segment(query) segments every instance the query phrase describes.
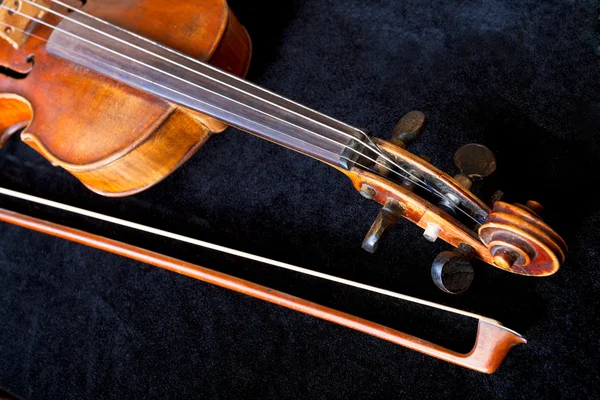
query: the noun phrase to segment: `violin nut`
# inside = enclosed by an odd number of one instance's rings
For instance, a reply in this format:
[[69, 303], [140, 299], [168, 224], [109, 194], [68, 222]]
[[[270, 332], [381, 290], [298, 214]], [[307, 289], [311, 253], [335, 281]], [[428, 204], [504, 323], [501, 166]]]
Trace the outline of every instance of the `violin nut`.
[[368, 199], [372, 199], [375, 197], [376, 193], [375, 189], [368, 185], [364, 184], [361, 187], [360, 192], [359, 192], [364, 198]]
[[438, 224], [434, 223], [429, 223], [428, 222], [427, 227], [424, 231], [423, 235], [425, 239], [431, 242], [435, 242], [438, 238], [442, 230], [440, 226]]

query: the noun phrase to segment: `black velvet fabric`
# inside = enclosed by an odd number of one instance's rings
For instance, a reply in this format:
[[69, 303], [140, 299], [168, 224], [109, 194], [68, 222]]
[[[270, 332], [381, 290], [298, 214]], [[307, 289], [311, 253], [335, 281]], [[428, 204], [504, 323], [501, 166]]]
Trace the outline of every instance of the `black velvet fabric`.
[[[429, 156], [438, 167], [453, 173], [452, 155], [463, 143], [476, 142], [487, 145], [497, 155], [498, 171], [477, 189], [484, 198], [501, 188], [509, 201], [538, 200], [546, 206], [546, 219], [571, 246], [567, 261], [555, 276], [537, 279], [509, 274], [477, 262], [474, 286], [464, 295], [452, 296], [438, 291], [430, 280], [430, 261], [448, 245], [424, 241], [421, 229], [401, 220], [373, 256], [359, 248], [379, 206], [360, 197], [343, 175], [321, 163], [233, 129], [211, 139], [192, 159], [161, 183], [141, 194], [112, 200], [91, 193], [65, 171], [50, 166], [41, 156], [15, 138], [0, 151], [0, 185], [15, 189], [438, 302], [489, 316], [522, 333], [530, 343], [514, 348], [496, 374], [489, 376], [463, 369], [346, 328], [127, 259], [12, 226], [0, 223], [0, 387], [22, 399], [69, 398], [598, 398], [599, 271], [597, 265], [600, 216], [596, 194], [600, 127], [599, 11], [597, 1], [494, 1], [230, 0], [230, 5], [253, 37], [254, 55], [249, 80], [386, 139], [397, 119], [414, 108], [428, 114], [429, 127], [411, 151]], [[469, 351], [476, 334], [474, 321], [254, 263], [1, 197], [0, 207], [27, 213], [159, 251], [374, 320], [460, 351]]]

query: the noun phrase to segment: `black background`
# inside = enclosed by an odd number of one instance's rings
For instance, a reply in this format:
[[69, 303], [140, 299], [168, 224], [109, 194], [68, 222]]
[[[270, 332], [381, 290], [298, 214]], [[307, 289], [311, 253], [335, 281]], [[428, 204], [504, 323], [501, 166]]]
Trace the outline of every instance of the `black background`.
[[[199, 153], [166, 180], [140, 195], [112, 200], [92, 194], [67, 173], [52, 166], [16, 138], [0, 151], [1, 185], [367, 283], [483, 314], [523, 334], [530, 343], [514, 348], [494, 376], [476, 373], [335, 325], [191, 279], [68, 242], [0, 223], [0, 386], [22, 398], [358, 398], [497, 398], [598, 398], [599, 211], [597, 205], [600, 98], [598, 4], [594, 1], [493, 1], [231, 0], [229, 4], [253, 37], [254, 55], [249, 80], [386, 139], [397, 119], [414, 108], [425, 112], [430, 120], [426, 133], [410, 150], [431, 157], [436, 166], [453, 173], [452, 154], [460, 145], [475, 141], [489, 146], [498, 157], [497, 173], [478, 188], [484, 197], [501, 188], [509, 201], [539, 200], [546, 208], [546, 219], [571, 246], [567, 261], [556, 275], [542, 279], [520, 277], [477, 263], [474, 287], [465, 295], [449, 296], [436, 289], [428, 277], [431, 260], [447, 245], [426, 243], [419, 229], [402, 220], [373, 256], [359, 248], [379, 206], [360, 197], [343, 175], [318, 162], [232, 129], [211, 139]], [[2, 198], [2, 206], [147, 247], [366, 317], [457, 350], [468, 351], [475, 335], [475, 322], [181, 244]]]

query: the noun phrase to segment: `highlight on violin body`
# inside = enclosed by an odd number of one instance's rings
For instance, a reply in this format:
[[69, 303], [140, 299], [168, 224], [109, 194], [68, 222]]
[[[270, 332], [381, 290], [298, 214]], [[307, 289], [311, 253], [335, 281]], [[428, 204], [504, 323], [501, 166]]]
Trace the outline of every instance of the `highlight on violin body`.
[[[67, 3], [59, 0], [0, 1], [0, 144], [19, 131], [21, 139], [55, 165], [66, 169], [91, 190], [105, 196], [133, 195], [158, 183], [191, 157], [211, 136], [231, 126], [321, 161], [345, 174], [362, 196], [383, 206], [361, 246], [370, 253], [376, 251], [387, 230], [403, 217], [422, 228], [426, 241], [444, 240], [455, 249], [442, 252], [434, 259], [431, 272], [435, 284], [446, 293], [460, 293], [467, 289], [474, 274], [470, 262], [474, 258], [506, 271], [527, 276], [547, 276], [556, 272], [564, 261], [567, 245], [540, 217], [542, 206], [534, 201], [514, 205], [503, 202], [500, 193], [488, 203], [472, 194], [472, 184], [496, 171], [496, 160], [490, 149], [471, 143], [459, 149], [454, 157], [459, 172], [453, 177], [433, 166], [428, 159], [411, 154], [406, 148], [425, 131], [425, 115], [413, 110], [399, 120], [388, 141], [244, 81], [251, 57], [250, 37], [223, 0], [200, 1], [114, 0]], [[168, 25], [174, 17], [190, 29], [174, 33]], [[146, 17], [155, 16], [151, 23], [134, 16], [137, 9], [143, 6]], [[80, 118], [80, 109], [86, 109], [86, 118]], [[202, 24], [193, 16], [203, 15]]]

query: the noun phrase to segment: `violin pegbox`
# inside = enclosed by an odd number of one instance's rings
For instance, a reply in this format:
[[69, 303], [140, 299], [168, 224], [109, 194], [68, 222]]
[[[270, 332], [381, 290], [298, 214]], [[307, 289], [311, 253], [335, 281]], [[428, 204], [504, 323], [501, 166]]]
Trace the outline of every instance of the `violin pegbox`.
[[413, 111], [403, 116], [395, 126], [390, 141], [373, 137], [364, 143], [379, 154], [372, 168], [362, 168], [355, 166], [343, 172], [351, 178], [355, 187], [363, 197], [374, 200], [384, 205], [363, 241], [362, 247], [369, 252], [375, 252], [386, 232], [402, 217], [423, 228], [423, 234], [426, 239], [433, 242], [439, 238], [454, 246], [454, 250], [441, 252], [434, 260], [431, 271], [433, 282], [446, 293], [461, 293], [467, 289], [473, 278], [473, 270], [470, 261], [476, 258], [501, 269], [522, 275], [545, 276], [554, 273], [565, 260], [566, 244], [540, 217], [542, 206], [532, 200], [523, 205], [511, 205], [501, 201], [502, 191], [493, 198], [493, 210], [471, 192], [473, 183], [491, 175], [496, 169], [496, 158], [488, 148], [479, 144], [468, 144], [458, 149], [453, 158], [459, 172], [453, 178], [432, 165], [427, 157], [414, 155], [405, 149], [420, 136], [425, 127], [426, 121], [423, 112]]
[[[377, 249], [380, 242], [391, 227], [398, 221], [405, 211], [403, 206], [396, 200], [389, 198], [385, 203], [365, 237], [362, 244], [362, 248], [370, 253], [374, 253]], [[413, 142], [419, 138], [426, 126], [426, 119], [424, 113], [417, 111], [411, 111], [402, 117], [395, 126], [393, 130], [390, 142], [399, 147], [405, 149]], [[392, 167], [390, 162], [383, 157], [378, 157], [376, 167], [380, 175], [388, 176]], [[372, 199], [375, 195], [374, 189], [368, 185], [364, 185], [360, 190], [360, 194], [367, 199]], [[415, 183], [410, 180], [404, 180], [401, 182], [409, 188]]]

